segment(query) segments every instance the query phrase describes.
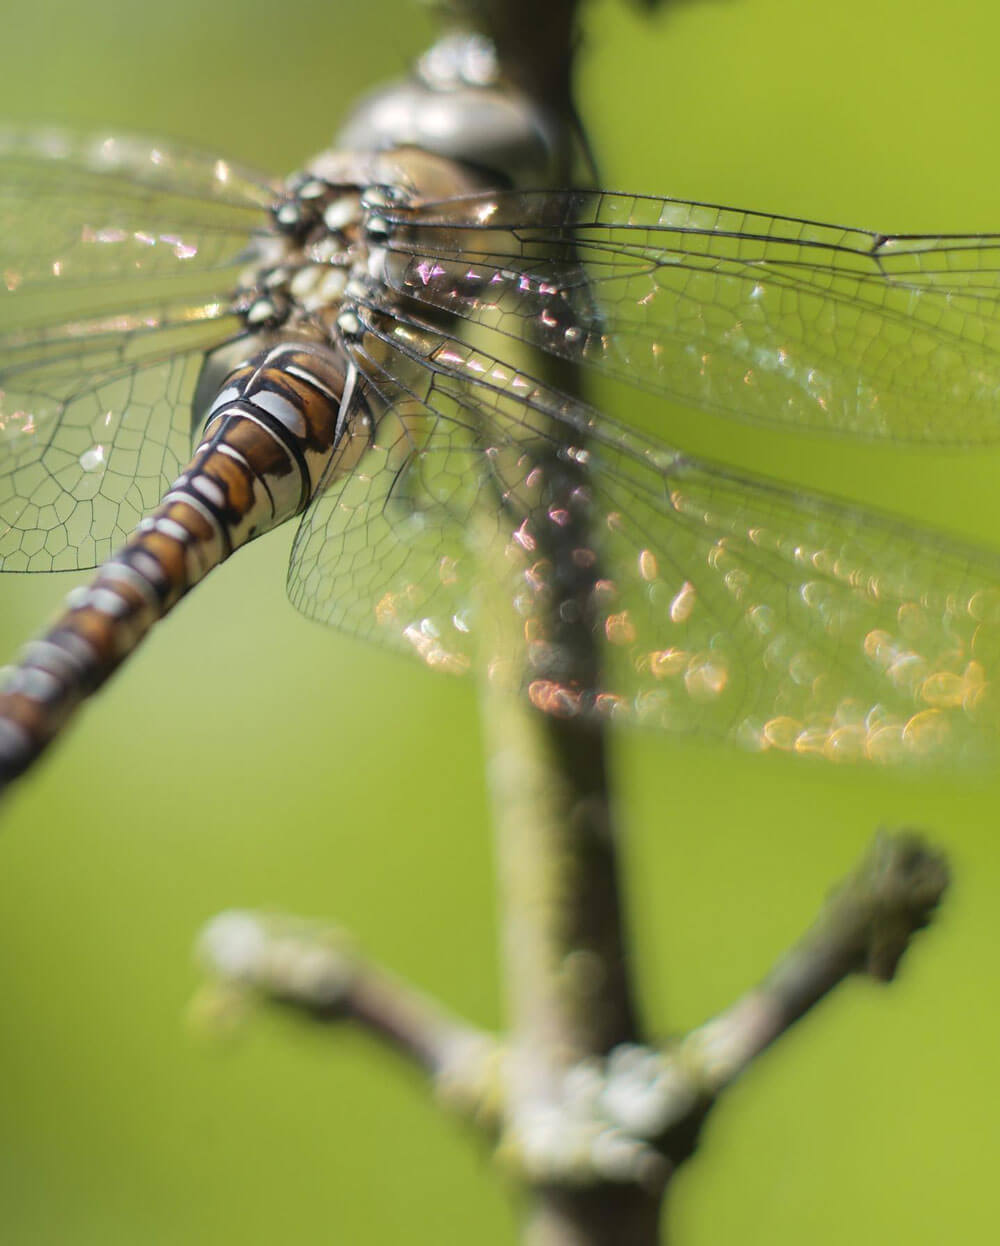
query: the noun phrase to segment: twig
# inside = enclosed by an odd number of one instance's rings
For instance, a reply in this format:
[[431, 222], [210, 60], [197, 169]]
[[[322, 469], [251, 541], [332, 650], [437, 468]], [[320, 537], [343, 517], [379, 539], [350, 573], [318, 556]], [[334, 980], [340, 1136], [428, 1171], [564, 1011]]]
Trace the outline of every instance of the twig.
[[879, 834], [862, 863], [831, 895], [816, 922], [757, 987], [716, 1018], [691, 1033], [682, 1044], [683, 1063], [695, 1072], [702, 1089], [715, 1095], [846, 976], [860, 972], [885, 983], [891, 980], [913, 935], [928, 924], [950, 881], [946, 861], [912, 831]]
[[457, 1019], [430, 998], [361, 957], [349, 937], [334, 928], [293, 918], [232, 910], [214, 918], [199, 939], [199, 959], [216, 979], [272, 1003], [288, 1008], [317, 1023], [328, 1024], [352, 1020], [396, 1050], [429, 1075], [438, 1093], [452, 1108], [489, 1126], [495, 1099], [499, 1046], [491, 1036]]

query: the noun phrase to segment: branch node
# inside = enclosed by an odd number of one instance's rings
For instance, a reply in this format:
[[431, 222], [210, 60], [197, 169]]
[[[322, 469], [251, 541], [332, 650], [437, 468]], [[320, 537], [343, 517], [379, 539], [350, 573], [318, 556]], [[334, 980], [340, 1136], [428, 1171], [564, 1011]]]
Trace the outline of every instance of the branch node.
[[505, 1049], [502, 1043], [493, 1036], [477, 1030], [464, 1029], [455, 1032], [443, 1045], [434, 1079], [435, 1094], [446, 1109], [491, 1133], [498, 1132], [503, 1100], [503, 1072]]
[[342, 931], [297, 919], [234, 910], [223, 913], [208, 922], [198, 942], [198, 956], [204, 966], [224, 981], [253, 990], [270, 998], [329, 1013], [342, 1006], [358, 972], [359, 960], [354, 942]]
[[575, 1189], [631, 1185], [651, 1194], [661, 1193], [676, 1165], [661, 1143], [677, 1125], [699, 1114], [704, 1100], [700, 1089], [677, 1057], [638, 1044], [624, 1043], [613, 1049], [605, 1059], [590, 1058], [576, 1062], [553, 1084], [554, 1096], [519, 1106], [508, 1122], [498, 1149], [498, 1158], [531, 1185]]

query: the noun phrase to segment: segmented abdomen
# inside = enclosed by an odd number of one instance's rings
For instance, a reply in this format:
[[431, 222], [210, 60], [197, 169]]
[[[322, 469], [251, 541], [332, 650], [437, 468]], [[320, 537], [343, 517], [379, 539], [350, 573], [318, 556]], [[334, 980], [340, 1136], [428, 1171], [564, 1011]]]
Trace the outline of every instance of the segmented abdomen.
[[229, 375], [207, 413], [201, 444], [156, 511], [143, 521], [127, 544], [98, 570], [90, 584], [73, 590], [60, 617], [43, 637], [30, 643], [0, 689], [0, 788], [29, 767], [84, 698], [97, 689], [135, 648], [148, 631], [192, 587], [237, 548], [300, 512], [313, 494], [339, 439], [346, 367], [333, 348], [305, 342], [277, 344], [244, 363]]

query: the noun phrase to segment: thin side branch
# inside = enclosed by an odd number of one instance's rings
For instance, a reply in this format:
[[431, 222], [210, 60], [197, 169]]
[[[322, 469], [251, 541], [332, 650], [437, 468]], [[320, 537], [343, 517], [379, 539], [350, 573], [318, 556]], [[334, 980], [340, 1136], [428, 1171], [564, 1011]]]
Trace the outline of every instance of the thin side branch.
[[215, 917], [199, 939], [199, 958], [215, 979], [268, 1002], [284, 1006], [321, 1025], [351, 1020], [397, 1051], [429, 1076], [440, 1095], [454, 1108], [491, 1126], [499, 1047], [493, 1037], [459, 1020], [432, 999], [361, 957], [350, 938], [335, 928], [291, 918], [235, 910]]
[[763, 1051], [848, 975], [860, 972], [886, 983], [894, 977], [900, 960], [915, 933], [927, 926], [947, 887], [950, 875], [944, 858], [914, 832], [879, 833], [863, 862], [830, 896], [816, 922], [758, 986], [724, 1012], [690, 1034], [682, 1043], [682, 1062], [694, 1073], [704, 1092], [714, 1095], [733, 1080]]

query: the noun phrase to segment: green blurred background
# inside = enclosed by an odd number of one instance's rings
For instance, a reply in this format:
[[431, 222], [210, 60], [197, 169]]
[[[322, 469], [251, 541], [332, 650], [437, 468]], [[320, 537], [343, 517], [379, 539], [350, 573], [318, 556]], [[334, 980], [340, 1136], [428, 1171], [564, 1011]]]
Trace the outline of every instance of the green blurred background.
[[[304, 622], [283, 598], [289, 532], [260, 543], [209, 579], [85, 714], [75, 731], [3, 810], [0, 843], [0, 1240], [13, 1246], [93, 1246], [292, 1242], [512, 1244], [513, 1212], [478, 1143], [435, 1110], [418, 1079], [347, 1028], [317, 1034], [270, 1016], [253, 1023], [237, 1045], [209, 1046], [191, 1037], [183, 1017], [198, 978], [189, 954], [196, 929], [226, 906], [267, 906], [342, 920], [369, 951], [483, 1025], [500, 1024], [490, 846], [474, 689]], [[677, 1181], [668, 1227], [681, 1246], [792, 1243], [919, 1246], [992, 1237], [997, 1127], [999, 780], [986, 775], [900, 777], [733, 752], [638, 734], [617, 739], [639, 970], [650, 1021], [659, 1032], [690, 1026], [734, 998], [797, 933], [878, 824], [919, 823], [950, 849], [957, 879], [945, 911], [890, 990], [850, 983], [745, 1078], [710, 1124], [704, 1152]], [[580, 96], [608, 184], [904, 231], [1000, 228], [998, 10], [985, 0], [954, 0], [946, 9], [898, 0], [685, 0], [650, 22], [620, 2], [593, 0]], [[405, 66], [428, 40], [430, 21], [406, 0], [360, 6], [311, 0], [172, 0], [163, 6], [123, 0], [7, 4], [0, 49], [0, 116], [135, 130], [183, 138], [278, 173], [326, 144], [352, 97]], [[686, 446], [911, 514], [998, 545], [997, 453], [946, 456], [766, 435], [679, 412], [676, 437]], [[72, 580], [10, 576], [0, 586], [0, 654], [7, 655], [54, 610]]]

